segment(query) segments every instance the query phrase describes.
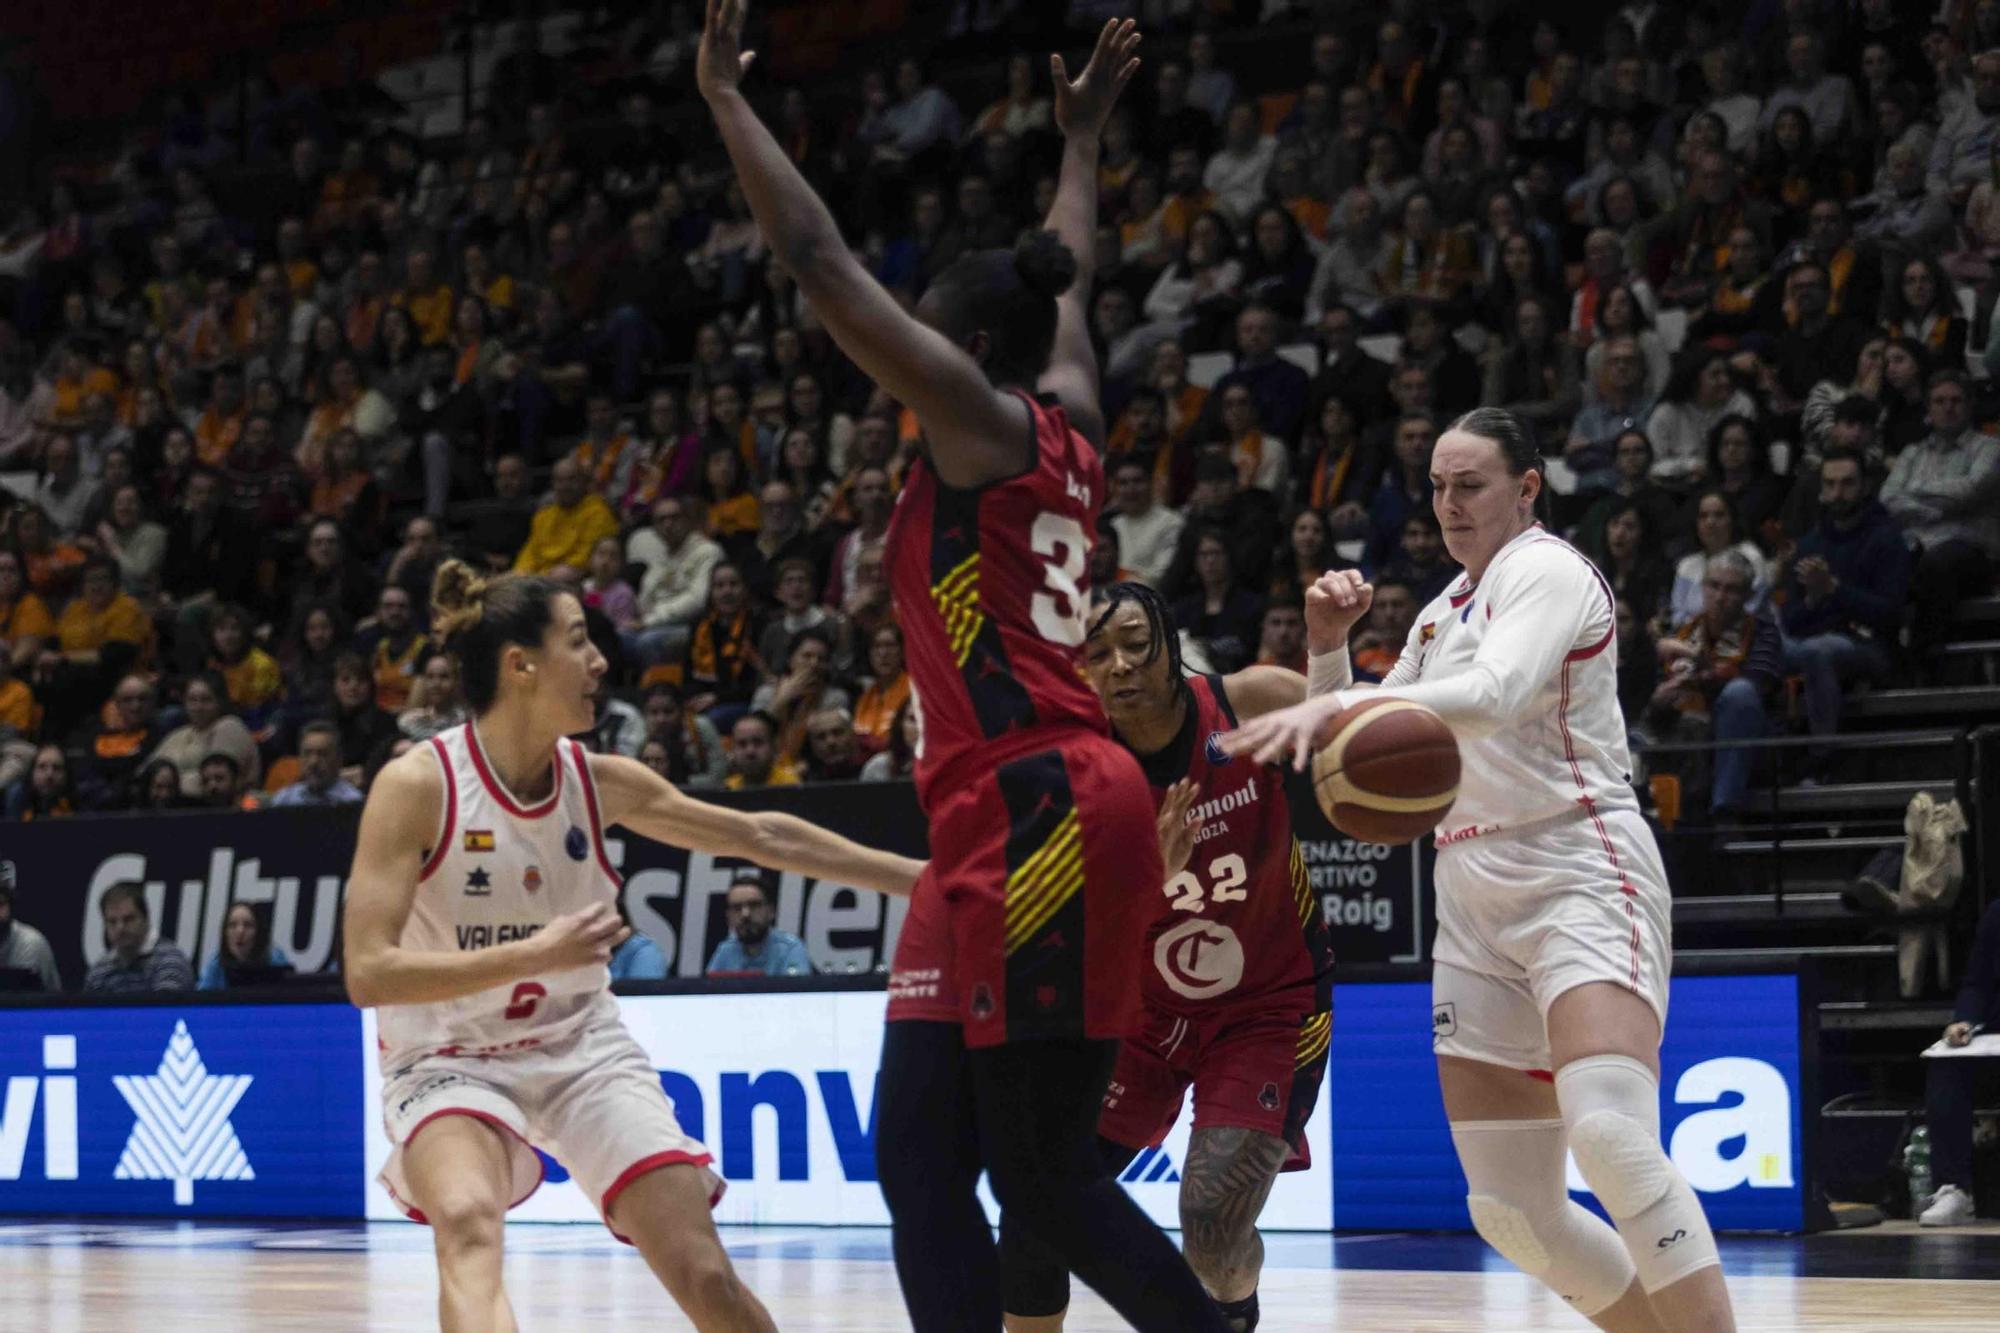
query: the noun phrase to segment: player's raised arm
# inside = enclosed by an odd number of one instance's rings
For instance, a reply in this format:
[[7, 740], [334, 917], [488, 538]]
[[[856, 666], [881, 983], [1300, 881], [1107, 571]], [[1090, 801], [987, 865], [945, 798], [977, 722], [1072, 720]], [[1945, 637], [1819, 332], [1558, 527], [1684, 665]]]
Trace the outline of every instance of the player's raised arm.
[[[1597, 620], [1609, 634], [1612, 614], [1608, 595], [1573, 550], [1525, 551], [1493, 581], [1488, 605], [1503, 605], [1506, 614], [1495, 617], [1468, 670], [1443, 680], [1400, 683], [1392, 676], [1378, 693], [1420, 704], [1437, 713], [1461, 738], [1486, 737], [1510, 725], [1554, 676], [1587, 629], [1594, 633]], [[1280, 762], [1287, 753], [1303, 769], [1320, 726], [1356, 701], [1352, 689], [1316, 696], [1228, 735], [1222, 743], [1231, 753], [1252, 753], [1264, 762]]]
[[[841, 350], [923, 421], [938, 473], [950, 486], [974, 487], [1016, 474], [1026, 465], [1032, 440], [1028, 407], [1015, 396], [998, 391], [969, 351], [906, 312], [859, 262], [841, 236], [834, 218], [741, 93], [740, 82], [755, 54], [740, 50], [746, 0], [709, 0], [696, 76], [754, 217], [775, 258], [790, 273]], [[981, 330], [965, 330], [966, 337], [978, 342]]]
[[1089, 63], [1073, 82], [1059, 53], [1049, 57], [1054, 90], [1054, 117], [1065, 138], [1056, 194], [1044, 225], [1066, 245], [1077, 260], [1075, 283], [1057, 299], [1058, 315], [1055, 341], [1049, 366], [1039, 379], [1040, 390], [1057, 395], [1075, 428], [1101, 449], [1105, 436], [1095, 350], [1090, 343], [1088, 316], [1093, 284], [1098, 213], [1100, 141], [1103, 127], [1120, 94], [1138, 68], [1139, 33], [1134, 19], [1112, 19], [1103, 26]]
[[898, 896], [907, 896], [925, 863], [892, 853], [871, 849], [795, 816], [774, 812], [745, 812], [691, 798], [639, 762], [618, 756], [591, 756], [591, 774], [603, 801], [602, 820], [605, 826], [617, 824], [659, 842], [728, 857], [741, 858], [763, 866]]
[[1348, 642], [1351, 630], [1372, 606], [1372, 588], [1356, 570], [1325, 572], [1304, 594], [1308, 655], [1308, 674], [1303, 676], [1289, 669], [1265, 665], [1251, 666], [1224, 679], [1229, 702], [1241, 723], [1267, 715], [1316, 697], [1354, 688]]
[[605, 962], [628, 931], [613, 909], [603, 906], [561, 916], [529, 938], [487, 948], [461, 951], [410, 950], [400, 944], [430, 845], [440, 827], [443, 792], [440, 770], [429, 746], [422, 746], [389, 764], [377, 778], [364, 809], [344, 909], [343, 976], [351, 1001], [359, 1007], [446, 1002], [545, 970]]

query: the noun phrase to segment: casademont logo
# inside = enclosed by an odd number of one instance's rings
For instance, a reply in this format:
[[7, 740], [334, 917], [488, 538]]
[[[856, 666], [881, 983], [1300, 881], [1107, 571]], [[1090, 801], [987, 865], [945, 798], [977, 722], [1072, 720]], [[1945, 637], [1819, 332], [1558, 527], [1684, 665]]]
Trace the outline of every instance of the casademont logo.
[[136, 1122], [114, 1172], [115, 1179], [173, 1181], [176, 1206], [191, 1206], [194, 1181], [248, 1181], [256, 1176], [230, 1123], [230, 1115], [253, 1081], [250, 1075], [209, 1075], [184, 1022], [177, 1022], [156, 1074], [116, 1076], [112, 1080], [135, 1114]]

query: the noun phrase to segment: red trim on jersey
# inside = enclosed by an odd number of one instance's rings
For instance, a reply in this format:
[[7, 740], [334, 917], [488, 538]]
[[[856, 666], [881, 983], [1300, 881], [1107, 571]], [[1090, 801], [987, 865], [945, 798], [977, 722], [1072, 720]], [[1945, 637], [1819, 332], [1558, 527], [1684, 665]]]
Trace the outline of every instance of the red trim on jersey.
[[[610, 1222], [611, 1209], [622, 1192], [641, 1176], [663, 1167], [682, 1164], [703, 1167], [711, 1165], [713, 1156], [705, 1152], [696, 1155], [682, 1149], [650, 1154], [625, 1168], [606, 1191], [600, 1203], [600, 1211], [611, 1234], [622, 1243], [633, 1244], [630, 1238], [618, 1231]], [[719, 1180], [708, 1202], [712, 1210], [726, 1192], [726, 1184]]]
[[602, 834], [602, 820], [593, 778], [588, 768], [588, 758], [581, 746], [572, 741], [568, 743], [571, 755], [578, 767], [580, 781], [590, 824], [590, 833], [598, 864], [616, 887], [622, 887], [622, 878], [612, 866], [607, 854]]
[[1564, 742], [1565, 754], [1579, 792], [1578, 800], [1596, 831], [1620, 890], [1631, 927], [1629, 943], [1629, 987], [1637, 992], [1639, 980], [1639, 922], [1633, 902], [1636, 892], [1624, 872], [1614, 844], [1583, 779], [1575, 754], [1572, 734], [1567, 719], [1570, 696], [1570, 662], [1565, 661], [1561, 675], [1561, 692], [1558, 719]]
[[1523, 1072], [1532, 1079], [1550, 1084], [1554, 1084], [1554, 1071], [1542, 1069], [1530, 1069]]
[[1600, 571], [1586, 560], [1586, 566], [1606, 596], [1610, 619], [1610, 623], [1603, 637], [1590, 647], [1572, 650], [1565, 658], [1566, 662], [1586, 660], [1597, 655], [1606, 649], [1616, 637], [1616, 598]]
[[489, 794], [509, 814], [517, 818], [534, 819], [544, 816], [554, 809], [560, 797], [562, 764], [555, 763], [551, 793], [540, 804], [532, 808], [524, 808], [515, 801], [498, 781], [487, 763], [474, 725], [468, 721], [465, 728], [468, 742], [468, 749], [476, 771]]
[[454, 766], [439, 737], [431, 737], [430, 744], [438, 757], [445, 781], [445, 808], [443, 829], [436, 844], [420, 870], [419, 884], [428, 880], [444, 861], [456, 830], [457, 796]]
[[[504, 1120], [486, 1111], [461, 1107], [447, 1107], [434, 1112], [424, 1118], [405, 1137], [400, 1146], [405, 1152], [421, 1131], [433, 1122], [446, 1117], [461, 1116], [476, 1120], [495, 1128], [533, 1152], [532, 1145]], [[509, 1211], [523, 1203], [539, 1189], [546, 1177], [546, 1167], [540, 1156], [536, 1154], [537, 1178], [527, 1191], [507, 1205]], [[414, 1221], [428, 1225], [428, 1218], [420, 1209], [400, 1198], [391, 1187], [390, 1192], [393, 1201]]]

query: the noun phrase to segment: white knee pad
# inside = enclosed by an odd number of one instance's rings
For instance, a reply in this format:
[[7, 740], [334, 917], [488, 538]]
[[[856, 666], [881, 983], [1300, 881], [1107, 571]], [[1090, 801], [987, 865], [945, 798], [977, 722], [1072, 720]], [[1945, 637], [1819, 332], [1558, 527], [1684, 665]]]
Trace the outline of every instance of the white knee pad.
[[1531, 1276], [1545, 1283], [1581, 1314], [1589, 1318], [1611, 1305], [1627, 1291], [1636, 1273], [1633, 1262], [1617, 1235], [1594, 1215], [1569, 1200], [1565, 1187], [1564, 1126], [1561, 1120], [1460, 1122], [1452, 1126], [1453, 1138], [1468, 1181], [1468, 1207], [1476, 1231], [1494, 1250]]
[[1556, 1074], [1556, 1088], [1573, 1155], [1581, 1173], [1616, 1224], [1632, 1256], [1642, 1287], [1651, 1294], [1719, 1260], [1713, 1236], [1697, 1197], [1660, 1146], [1657, 1081], [1645, 1064], [1624, 1055], [1600, 1055], [1573, 1061]]

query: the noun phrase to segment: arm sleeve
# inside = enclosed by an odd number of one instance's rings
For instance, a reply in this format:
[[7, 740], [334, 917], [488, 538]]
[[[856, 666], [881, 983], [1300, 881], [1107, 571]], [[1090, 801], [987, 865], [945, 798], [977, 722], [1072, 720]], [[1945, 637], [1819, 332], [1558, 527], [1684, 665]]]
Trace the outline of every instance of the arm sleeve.
[[1476, 739], [1496, 733], [1524, 711], [1563, 665], [1570, 652], [1589, 649], [1613, 631], [1612, 611], [1605, 593], [1580, 556], [1551, 545], [1519, 552], [1488, 580], [1492, 587], [1475, 614], [1492, 613], [1492, 621], [1469, 669], [1444, 681], [1401, 683], [1409, 649], [1380, 689], [1382, 694], [1419, 703], [1435, 711], [1456, 733]]

